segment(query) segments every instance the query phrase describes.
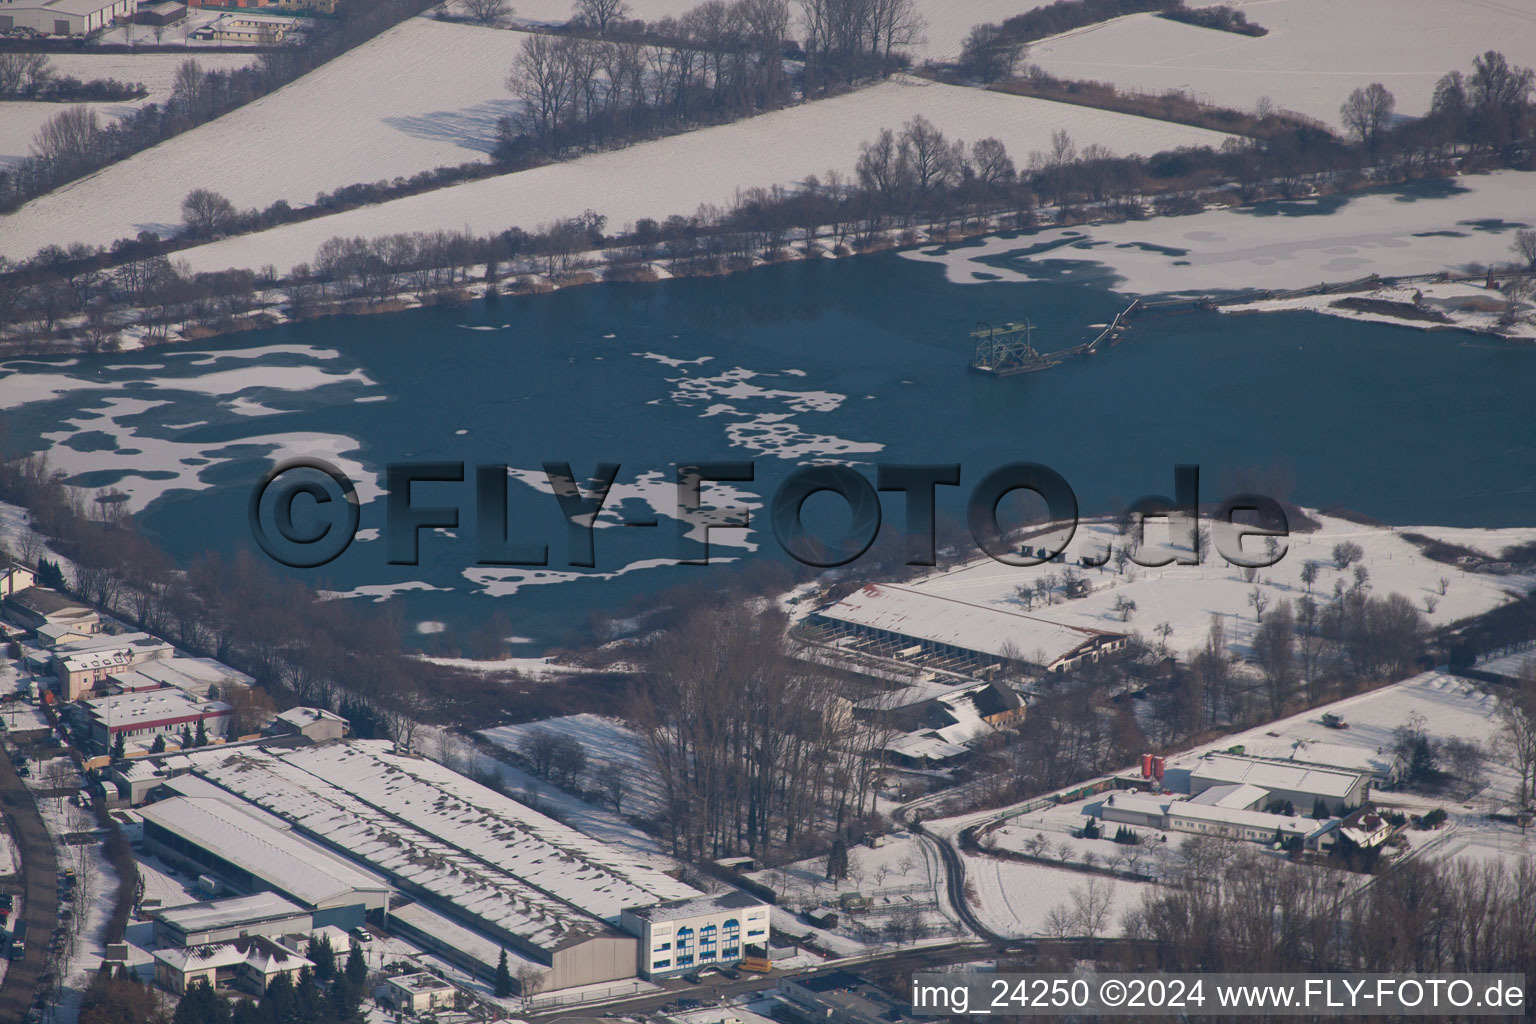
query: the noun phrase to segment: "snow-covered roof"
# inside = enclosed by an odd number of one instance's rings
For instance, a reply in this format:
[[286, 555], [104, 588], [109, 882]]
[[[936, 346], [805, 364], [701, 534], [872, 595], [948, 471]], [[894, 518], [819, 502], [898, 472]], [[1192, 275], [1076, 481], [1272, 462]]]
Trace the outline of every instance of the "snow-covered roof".
[[510, 972], [515, 976], [521, 976], [530, 971], [540, 974], [548, 972], [548, 966], [524, 956], [517, 950], [495, 940], [421, 903], [413, 903], [402, 906], [391, 906], [388, 916], [391, 923], [398, 922], [451, 948], [491, 969], [495, 968], [503, 949], [508, 955]]
[[386, 984], [414, 993], [451, 991], [454, 987], [444, 980], [428, 972], [423, 971], [411, 974], [402, 975], [386, 978]]
[[263, 936], [245, 936], [232, 940], [195, 946], [156, 950], [152, 954], [155, 959], [163, 962], [182, 973], [248, 964], [265, 975], [278, 970], [293, 970], [314, 966], [311, 961]]
[[233, 711], [230, 705], [221, 701], [200, 701], [177, 688], [163, 689], [118, 694], [84, 701], [88, 716], [114, 731], [147, 729], [192, 722], [200, 718], [227, 716]]
[[1133, 791], [1116, 791], [1106, 796], [1102, 806], [1153, 816], [1160, 816], [1166, 812], [1173, 798], [1165, 794], [1156, 794]]
[[1269, 795], [1268, 790], [1249, 784], [1225, 784], [1214, 786], [1191, 798], [1188, 803], [1224, 808], [1243, 809], [1253, 808], [1263, 803]]
[[174, 772], [188, 770], [193, 762], [184, 755], [177, 754], [172, 756], [136, 759], [112, 767], [112, 773], [127, 783], [131, 783], [166, 777]]
[[246, 812], [239, 804], [206, 798], [177, 797], [145, 806], [140, 812], [142, 818], [215, 852], [219, 857], [286, 894], [314, 907], [354, 891], [379, 892], [388, 888], [381, 880], [369, 875], [319, 847], [287, 831], [275, 829], [262, 818]]
[[670, 901], [652, 906], [632, 909], [630, 913], [635, 917], [657, 923], [687, 919], [727, 911], [760, 908], [767, 910], [768, 903], [743, 891], [732, 889], [723, 893]]
[[277, 720], [282, 721], [301, 729], [317, 722], [329, 720], [343, 724], [347, 724], [347, 720], [324, 709], [318, 708], [301, 706], [290, 709], [275, 716]]
[[262, 892], [226, 899], [199, 902], [160, 910], [150, 916], [190, 933], [257, 923], [307, 914], [304, 908], [274, 892]]
[[252, 677], [213, 659], [176, 656], [168, 659], [158, 659], [142, 663], [134, 668], [136, 673], [167, 686], [175, 687], [201, 697], [206, 697], [210, 686], [215, 685], [225, 688], [232, 686], [250, 686], [254, 681]]
[[55, 655], [62, 658], [78, 654], [112, 651], [127, 651], [141, 655], [154, 652], [170, 652], [173, 646], [164, 640], [144, 632], [128, 632], [119, 634], [95, 634], [61, 644], [55, 650]]
[[1399, 760], [1395, 754], [1369, 748], [1322, 741], [1277, 739], [1246, 744], [1245, 752], [1248, 756], [1372, 775], [1379, 779], [1389, 779], [1397, 773]]
[[1218, 783], [1246, 783], [1271, 791], [1289, 791], [1342, 799], [1348, 796], [1361, 779], [1360, 774], [1308, 767], [1223, 754], [1208, 754], [1200, 759], [1191, 770], [1191, 780]]
[[960, 744], [949, 742], [933, 731], [924, 731], [903, 734], [893, 738], [884, 745], [883, 749], [889, 752], [920, 760], [924, 759], [941, 761], [967, 753], [968, 748]]
[[1180, 799], [1169, 804], [1167, 812], [1169, 817], [1188, 821], [1244, 827], [1266, 832], [1280, 831], [1307, 835], [1333, 827], [1338, 819], [1317, 820], [1296, 815], [1289, 816], [1273, 814], [1255, 810], [1199, 804]]
[[1047, 668], [1101, 638], [1121, 638], [1124, 634], [1061, 623], [992, 606], [973, 603], [896, 584], [868, 584], [818, 613], [822, 618], [957, 647], [1000, 658], [1011, 657], [1035, 660], [1038, 652]]
[[[569, 835], [569, 846], [530, 842], [517, 823], [493, 815], [484, 806], [494, 801], [473, 791], [497, 795], [435, 764], [404, 758], [379, 760], [388, 744], [369, 742], [361, 758], [293, 758], [294, 751], [249, 748], [197, 758], [199, 775], [395, 878], [405, 880], [485, 923], [519, 935], [544, 948], [559, 948], [603, 932], [607, 928], [587, 906], [604, 908], [615, 892], [641, 892], [591, 865], [589, 858], [607, 851], [599, 842], [550, 821]], [[394, 761], [438, 770], [448, 781], [442, 787], [410, 784]], [[356, 742], [306, 749], [314, 753], [358, 748]], [[478, 798], [472, 806], [453, 792], [457, 787]], [[697, 891], [682, 885], [685, 895]]]

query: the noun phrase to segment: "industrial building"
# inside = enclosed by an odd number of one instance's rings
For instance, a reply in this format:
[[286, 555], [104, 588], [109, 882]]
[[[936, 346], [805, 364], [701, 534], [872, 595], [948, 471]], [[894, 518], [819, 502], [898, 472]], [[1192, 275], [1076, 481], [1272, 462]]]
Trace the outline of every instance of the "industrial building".
[[1265, 843], [1274, 841], [1277, 836], [1285, 843], [1298, 838], [1305, 849], [1327, 850], [1340, 823], [1338, 818], [1315, 819], [1297, 814], [1274, 814], [1261, 809], [1274, 799], [1268, 791], [1248, 783], [1211, 786], [1188, 800], [1174, 794], [1119, 791], [1109, 793], [1101, 803], [1089, 807], [1086, 812], [1108, 822], [1161, 830], [1213, 835], [1227, 838]]
[[1331, 814], [1338, 815], [1363, 805], [1369, 797], [1370, 778], [1364, 774], [1269, 761], [1237, 755], [1213, 753], [1200, 758], [1190, 769], [1189, 786], [1191, 795], [1197, 795], [1213, 786], [1250, 785], [1266, 790], [1272, 802], [1289, 803], [1297, 810], [1307, 814], [1320, 800]]
[[[94, 609], [52, 589], [33, 585], [14, 589], [5, 596], [4, 606], [7, 617], [28, 629], [35, 630], [46, 625], [62, 625], [87, 634], [93, 634], [101, 631], [100, 617]], [[18, 0], [6, 0], [3, 6], [6, 11], [14, 9]], [[7, 578], [18, 583], [25, 577], [15, 576], [13, 567]], [[5, 24], [0, 21], [0, 30], [4, 30]], [[13, 27], [20, 26], [21, 22], [17, 21]]]
[[703, 896], [698, 890], [434, 762], [393, 752], [388, 742], [347, 740], [288, 749], [261, 747], [193, 752], [194, 775], [168, 781], [171, 790], [245, 800], [312, 840], [370, 867], [414, 903], [389, 916], [441, 947], [457, 944], [431, 938], [454, 929], [482, 936], [492, 963], [503, 947], [543, 972], [543, 991], [635, 977], [640, 961], [638, 938], [619, 929], [624, 910]]
[[1303, 739], [1271, 739], [1248, 743], [1243, 752], [1245, 756], [1303, 766], [1368, 775], [1375, 787], [1391, 787], [1399, 781], [1405, 766], [1401, 757], [1390, 750], [1350, 746], [1344, 744]]
[[345, 928], [360, 926], [369, 911], [387, 912], [389, 889], [383, 880], [284, 828], [274, 826], [269, 817], [236, 801], [178, 796], [142, 808], [146, 849], [170, 863], [214, 875], [243, 892], [273, 891], [311, 912], [315, 928], [330, 924]]
[[1036, 675], [1062, 672], [1122, 649], [1128, 641], [1127, 634], [1067, 624], [990, 605], [977, 604], [907, 586], [892, 584], [869, 584], [810, 615], [808, 637], [846, 649], [984, 678], [998, 672], [1017, 671]]
[[172, 644], [144, 632], [131, 632], [116, 635], [102, 634], [61, 644], [52, 650], [51, 670], [58, 679], [60, 696], [67, 701], [74, 701], [111, 683], [114, 678], [153, 661], [172, 658], [174, 651]]
[[155, 942], [160, 948], [204, 945], [254, 935], [276, 938], [286, 934], [307, 933], [313, 929], [313, 915], [301, 906], [273, 892], [259, 892], [248, 895], [190, 904], [153, 912]]
[[647, 907], [625, 909], [620, 926], [640, 939], [640, 975], [647, 978], [691, 971], [704, 966], [736, 963], [743, 959], [747, 944], [766, 945], [769, 931], [769, 905], [745, 892], [733, 890], [721, 894], [671, 901]]
[[179, 742], [187, 734], [197, 736], [200, 726], [205, 739], [210, 741], [222, 739], [231, 732], [233, 708], [223, 701], [201, 701], [178, 689], [162, 688], [146, 691], [120, 694], [84, 701], [84, 713], [92, 742], [99, 752], [109, 752], [120, 736], [126, 745], [130, 743], [147, 748], [159, 737], [171, 742]]

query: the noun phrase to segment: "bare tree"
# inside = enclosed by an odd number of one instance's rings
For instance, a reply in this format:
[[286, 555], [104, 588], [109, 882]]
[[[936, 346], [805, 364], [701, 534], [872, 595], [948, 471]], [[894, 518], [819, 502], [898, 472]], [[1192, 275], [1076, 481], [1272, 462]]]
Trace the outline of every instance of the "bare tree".
[[1113, 883], [1100, 875], [1091, 876], [1085, 886], [1074, 887], [1071, 892], [1074, 922], [1078, 933], [1092, 942], [1106, 932], [1111, 920], [1111, 905], [1113, 893]]
[[1374, 153], [1377, 147], [1380, 134], [1389, 121], [1395, 106], [1395, 98], [1381, 83], [1375, 82], [1365, 87], [1355, 89], [1340, 109], [1341, 117], [1348, 129]]
[[1517, 229], [1511, 248], [1525, 264], [1527, 269], [1536, 270], [1536, 229], [1530, 228]]
[[1516, 771], [1519, 782], [1519, 807], [1524, 808], [1530, 806], [1536, 787], [1536, 657], [1524, 663], [1517, 687], [1499, 703], [1497, 712], [1501, 727], [1497, 748]]
[[463, 0], [464, 9], [474, 22], [484, 25], [498, 25], [507, 20], [513, 13], [510, 4], [505, 0]]
[[606, 35], [611, 25], [627, 17], [630, 10], [625, 0], [576, 0], [573, 11], [576, 19], [597, 29], [599, 35]]
[[207, 189], [198, 188], [192, 191], [183, 200], [182, 209], [186, 233], [194, 237], [215, 238], [227, 231], [236, 217], [236, 211], [232, 202], [220, 194]]

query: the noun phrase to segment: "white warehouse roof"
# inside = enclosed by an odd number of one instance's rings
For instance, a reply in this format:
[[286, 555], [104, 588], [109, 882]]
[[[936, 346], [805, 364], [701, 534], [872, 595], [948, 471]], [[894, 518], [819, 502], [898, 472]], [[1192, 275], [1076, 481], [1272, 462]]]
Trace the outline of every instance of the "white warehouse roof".
[[188, 933], [194, 933], [303, 915], [308, 913], [304, 908], [274, 892], [262, 892], [249, 895], [172, 907], [156, 912], [153, 916]]
[[140, 812], [143, 818], [203, 847], [269, 885], [314, 907], [329, 903], [352, 892], [387, 892], [386, 883], [290, 832], [272, 828], [264, 819], [248, 813], [236, 804], [219, 800], [178, 797], [145, 806]]
[[868, 584], [818, 613], [823, 618], [974, 651], [999, 658], [1011, 656], [1033, 660], [1041, 651], [1045, 667], [1069, 657], [1100, 638], [1119, 639], [1125, 634], [1065, 624], [992, 606], [977, 604], [896, 584]]
[[1359, 774], [1303, 766], [1222, 754], [1208, 754], [1200, 759], [1191, 770], [1190, 780], [1216, 784], [1247, 784], [1271, 791], [1283, 791], [1311, 794], [1338, 799], [1346, 799], [1361, 781]]

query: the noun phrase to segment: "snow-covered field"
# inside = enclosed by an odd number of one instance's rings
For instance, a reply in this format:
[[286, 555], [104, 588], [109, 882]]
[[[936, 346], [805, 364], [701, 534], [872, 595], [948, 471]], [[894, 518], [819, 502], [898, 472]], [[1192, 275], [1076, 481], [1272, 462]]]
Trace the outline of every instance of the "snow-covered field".
[[1069, 912], [1074, 908], [1073, 893], [1087, 890], [1091, 879], [1110, 890], [1110, 909], [1103, 935], [1112, 936], [1122, 932], [1124, 913], [1139, 906], [1149, 884], [1094, 875], [1048, 865], [966, 853], [964, 857], [968, 885], [974, 886], [976, 895], [970, 904], [984, 923], [1002, 934], [1020, 937], [1041, 935], [1048, 933], [1048, 918], [1059, 908]]
[[585, 789], [603, 789], [603, 776], [606, 770], [616, 770], [626, 785], [622, 805], [624, 813], [649, 816], [659, 813], [663, 807], [661, 795], [643, 738], [618, 719], [592, 714], [579, 714], [529, 723], [504, 726], [481, 731], [479, 735], [507, 750], [520, 754], [525, 738], [540, 729], [559, 736], [569, 736], [581, 743], [587, 758], [587, 769], [580, 784]]
[[[1245, 582], [1241, 570], [1230, 566], [1213, 550], [1202, 566], [1147, 568], [1129, 564], [1122, 575], [1112, 562], [1100, 569], [1080, 569], [1093, 590], [1084, 597], [1046, 605], [1038, 601], [1028, 608], [1016, 595], [1017, 588], [1064, 569], [1062, 564], [1016, 567], [985, 559], [908, 584], [927, 593], [978, 604], [998, 607], [1080, 627], [1139, 632], [1156, 644], [1155, 628], [1163, 622], [1172, 627], [1167, 642], [1176, 653], [1204, 643], [1213, 614], [1222, 618], [1228, 641], [1236, 651], [1243, 652], [1257, 625], [1249, 597], [1256, 587], [1269, 598], [1270, 605], [1304, 596], [1308, 590], [1299, 577], [1307, 562], [1319, 563], [1319, 574], [1310, 591], [1323, 601], [1331, 595], [1336, 581], [1352, 586], [1354, 567], [1340, 572], [1333, 564], [1331, 551], [1338, 542], [1359, 544], [1374, 595], [1401, 593], [1424, 612], [1426, 597], [1435, 605], [1425, 616], [1432, 626], [1442, 626], [1507, 602], [1514, 591], [1529, 589], [1536, 579], [1469, 572], [1425, 558], [1401, 533], [1418, 532], [1437, 537], [1449, 532], [1430, 527], [1370, 527], [1314, 513], [1323, 525], [1316, 532], [1292, 534], [1287, 551], [1275, 566], [1259, 570], [1256, 583]], [[1112, 524], [1090, 523], [1081, 525], [1068, 548], [1067, 564], [1074, 567], [1079, 554], [1101, 554], [1106, 544], [1123, 545]], [[1506, 546], [1536, 539], [1536, 528], [1453, 531], [1466, 545], [1494, 554]], [[1120, 596], [1136, 602], [1136, 609], [1126, 622], [1114, 608]], [[1147, 524], [1148, 545], [1166, 536], [1155, 523]], [[1263, 549], [1250, 540], [1244, 549], [1261, 554]], [[1439, 594], [1439, 579], [1448, 579], [1445, 595]]]
[[[944, 263], [951, 281], [965, 283], [1059, 277], [1062, 261], [1082, 261], [1074, 280], [1102, 277], [1117, 289], [1138, 294], [1187, 291], [1197, 293], [1250, 288], [1290, 289], [1378, 274], [1385, 276], [1431, 273], [1515, 260], [1510, 247], [1516, 229], [1536, 224], [1536, 174], [1510, 171], [1456, 178], [1444, 196], [1422, 189], [1401, 193], [1379, 193], [1207, 211], [1193, 216], [1040, 231], [1021, 239], [994, 238], [975, 245], [909, 250], [907, 258]], [[1005, 259], [1009, 253], [1060, 243], [1034, 258]]]
[[1224, 0], [1270, 31], [1259, 38], [1201, 28], [1145, 14], [1132, 15], [1041, 41], [1031, 47], [1026, 59], [1059, 77], [1112, 82], [1120, 88], [1152, 93], [1181, 90], [1200, 101], [1249, 111], [1265, 96], [1280, 108], [1299, 112], [1336, 127], [1342, 125], [1339, 108], [1353, 89], [1380, 80], [1396, 97], [1398, 115], [1419, 116], [1428, 110], [1436, 80], [1453, 69], [1469, 71], [1474, 57], [1489, 49], [1500, 49], [1515, 65], [1536, 65], [1536, 9], [1525, 3], [1472, 0]]
[[[141, 83], [150, 91], [148, 96], [136, 101], [80, 104], [95, 111], [104, 126], [147, 103], [163, 103], [170, 95], [176, 70], [189, 56], [178, 54], [51, 54], [49, 58], [57, 76], [70, 76], [85, 81], [111, 78], [127, 84]], [[73, 105], [65, 103], [13, 101], [0, 101], [0, 167], [29, 155], [36, 132], [49, 119]], [[227, 70], [243, 66], [254, 59], [251, 54], [195, 54], [196, 61], [206, 70]]]
[[413, 18], [270, 95], [38, 199], [0, 220], [0, 252], [13, 258], [27, 256], [46, 244], [104, 244], [148, 230], [170, 235], [181, 225], [181, 200], [194, 188], [205, 187], [226, 195], [239, 208], [264, 207], [280, 199], [295, 205], [311, 204], [318, 193], [354, 183], [387, 180], [442, 166], [483, 160], [495, 144], [497, 120], [516, 106], [503, 84], [520, 36], [515, 33]]
[[[861, 143], [885, 127], [898, 128], [917, 113], [925, 116], [951, 137], [972, 142], [991, 135], [1002, 140], [1017, 161], [1026, 161], [1031, 151], [1049, 149], [1052, 131], [1067, 130], [1079, 147], [1097, 143], [1121, 154], [1142, 153], [1188, 145], [1220, 145], [1222, 134], [1076, 106], [900, 78], [847, 95], [566, 162], [460, 185], [190, 249], [182, 254], [197, 271], [271, 263], [284, 270], [299, 262], [312, 260], [320, 243], [334, 235], [371, 237], [399, 231], [465, 227], [484, 234], [516, 226], [530, 229], [592, 209], [607, 216], [613, 229], [641, 218], [693, 213], [701, 203], [728, 204], [739, 189], [794, 184], [833, 168], [850, 175]], [[17, 255], [57, 237], [58, 229], [28, 220], [25, 207], [15, 223], [25, 236], [0, 242], [0, 249]]]

